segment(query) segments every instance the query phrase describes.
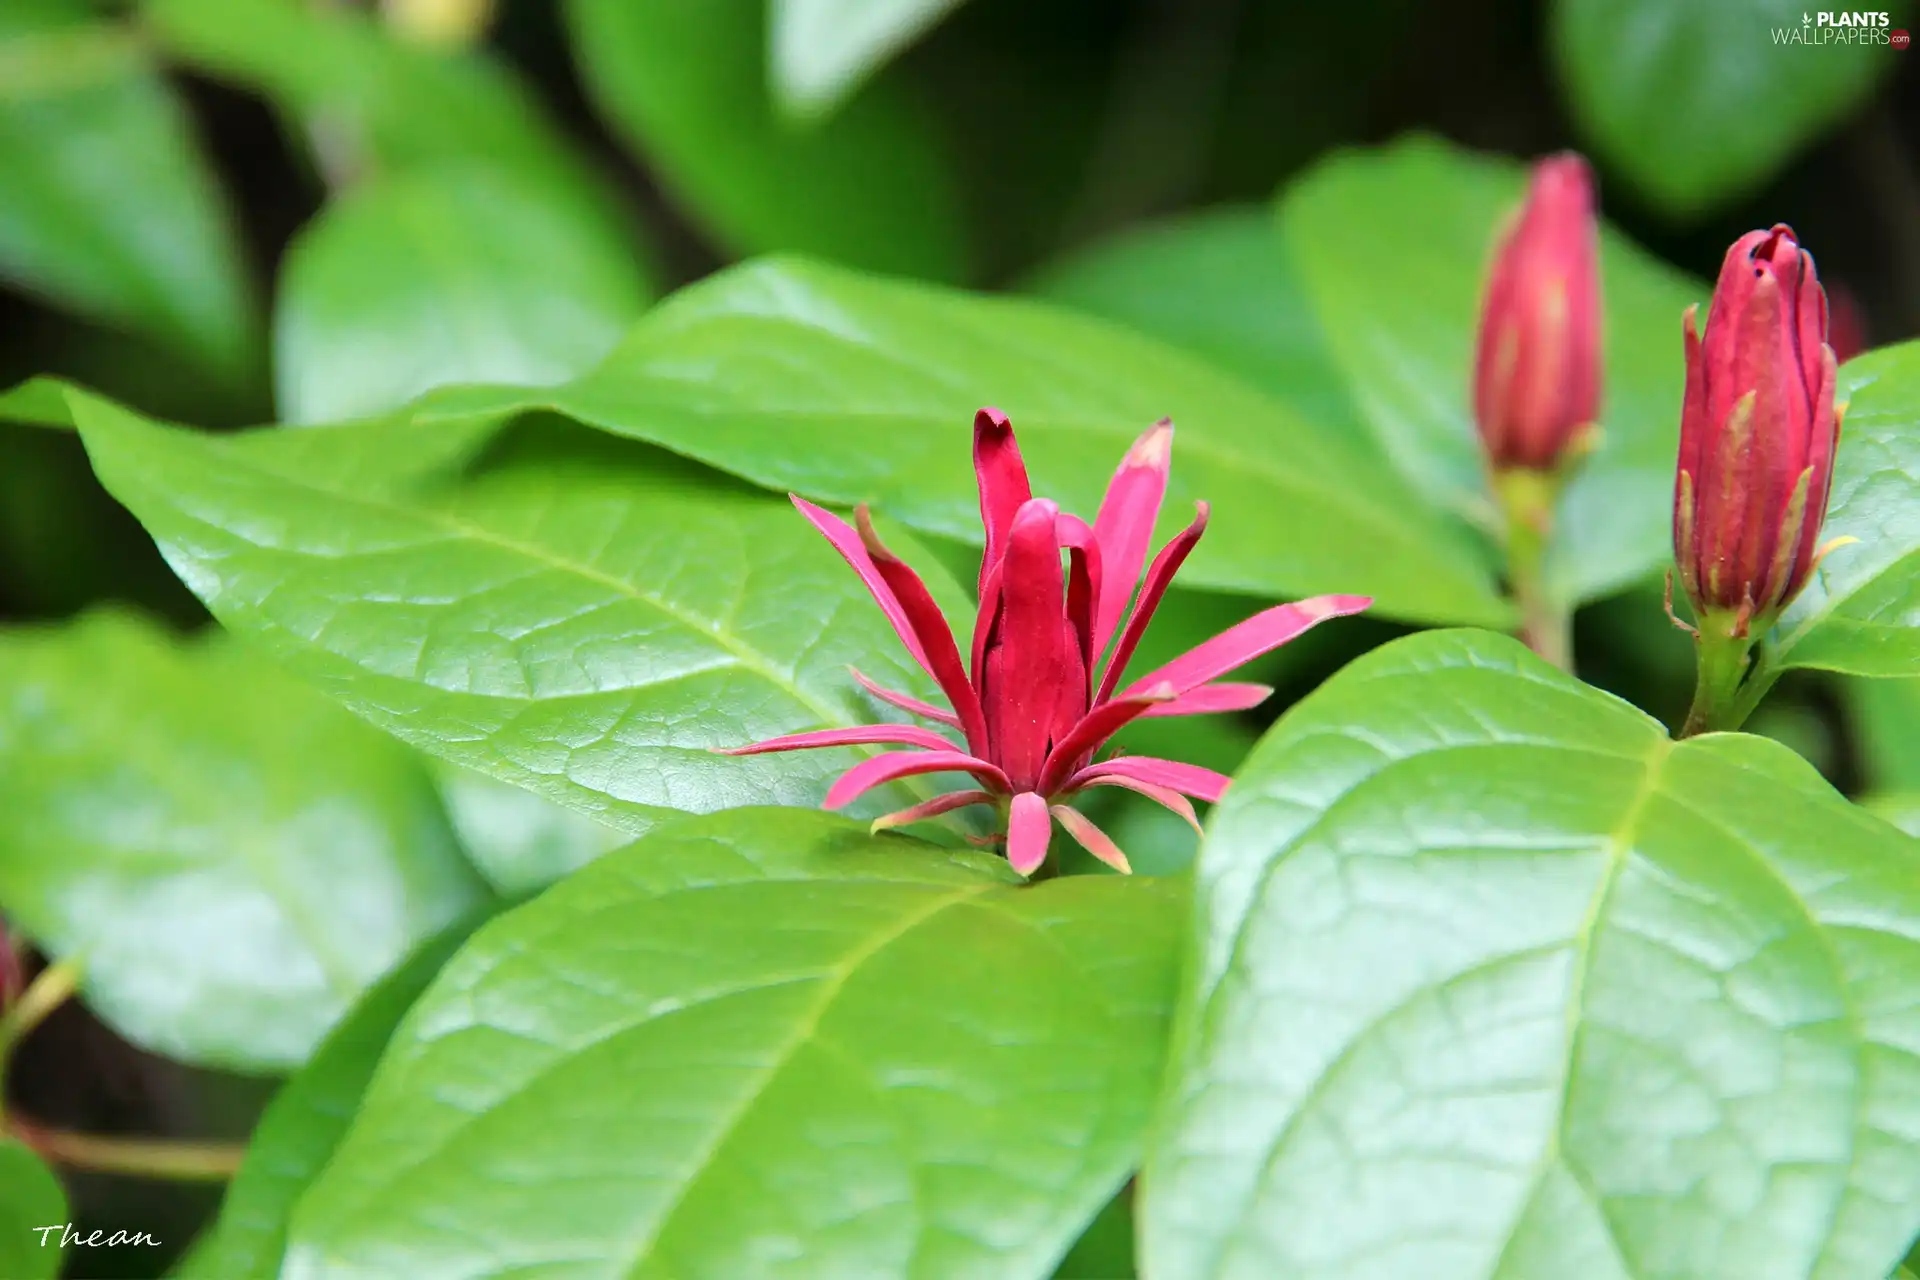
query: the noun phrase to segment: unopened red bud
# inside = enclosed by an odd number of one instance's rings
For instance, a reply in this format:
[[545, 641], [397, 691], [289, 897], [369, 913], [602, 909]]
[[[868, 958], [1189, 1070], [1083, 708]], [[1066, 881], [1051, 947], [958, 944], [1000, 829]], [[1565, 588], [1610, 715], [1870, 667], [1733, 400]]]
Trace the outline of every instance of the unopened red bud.
[[1475, 368], [1475, 414], [1484, 449], [1495, 469], [1552, 470], [1598, 412], [1601, 369], [1601, 323], [1597, 228], [1592, 177], [1586, 162], [1574, 153], [1562, 153], [1535, 165], [1525, 204], [1498, 247], [1482, 309]]
[[1687, 373], [1675, 491], [1674, 544], [1679, 575], [1699, 617], [1729, 616], [1732, 635], [1766, 629], [1803, 587], [1815, 568], [1841, 422], [1835, 403], [1836, 359], [1829, 342], [1828, 305], [1810, 254], [1800, 247], [1790, 227], [1778, 225], [1740, 237], [1725, 256], [1703, 337], [1696, 334], [1695, 307], [1684, 318]]

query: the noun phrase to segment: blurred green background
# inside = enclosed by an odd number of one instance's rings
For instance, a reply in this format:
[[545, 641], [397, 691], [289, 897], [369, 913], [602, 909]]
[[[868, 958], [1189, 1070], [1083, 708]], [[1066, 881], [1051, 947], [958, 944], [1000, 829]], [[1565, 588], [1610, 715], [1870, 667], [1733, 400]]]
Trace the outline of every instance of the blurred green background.
[[[0, 1], [0, 386], [56, 373], [167, 419], [209, 427], [336, 421], [379, 413], [445, 382], [556, 383], [593, 365], [653, 300], [732, 261], [777, 251], [972, 288], [1037, 292], [1188, 346], [1329, 416], [1348, 411], [1336, 375], [1312, 354], [1314, 320], [1269, 227], [1275, 192], [1330, 151], [1422, 131], [1516, 158], [1577, 146], [1596, 160], [1607, 216], [1675, 267], [1711, 279], [1726, 244], [1750, 227], [1789, 220], [1816, 255], [1851, 343], [1886, 344], [1920, 331], [1920, 76], [1891, 45], [1817, 47], [1780, 37], [1803, 27], [1801, 7], [1760, 0], [1459, 0], [1360, 0], [1316, 5], [1236, 0], [310, 0]], [[19, 628], [117, 601], [190, 629], [206, 616], [92, 474], [72, 434], [0, 421], [0, 620]], [[68, 1009], [32, 1043], [10, 1085], [24, 1109], [78, 1128], [242, 1134], [271, 1082], [188, 1071], [129, 1048], [78, 1009]], [[1920, 691], [1801, 674], [1787, 680], [1753, 727], [1789, 741], [1843, 789], [1914, 821], [1920, 801]], [[1685, 638], [1656, 625], [1658, 583], [1646, 583], [1580, 614], [1582, 675], [1672, 720], [1691, 691]], [[1179, 745], [1192, 758], [1226, 769], [1288, 701], [1393, 628], [1368, 623], [1316, 633], [1265, 670], [1283, 692], [1259, 715]], [[86, 1221], [140, 1223], [178, 1248], [213, 1193], [87, 1178], [73, 1188]], [[1246, 613], [1248, 602], [1189, 593], [1154, 637], [1164, 651]], [[1150, 867], [1179, 866], [1192, 838], [1133, 809], [1119, 831]], [[84, 1274], [151, 1274], [166, 1258], [125, 1252], [86, 1258]], [[558, 866], [605, 846], [601, 834], [543, 831]], [[1259, 280], [1244, 272], [1252, 241], [1266, 245]]]

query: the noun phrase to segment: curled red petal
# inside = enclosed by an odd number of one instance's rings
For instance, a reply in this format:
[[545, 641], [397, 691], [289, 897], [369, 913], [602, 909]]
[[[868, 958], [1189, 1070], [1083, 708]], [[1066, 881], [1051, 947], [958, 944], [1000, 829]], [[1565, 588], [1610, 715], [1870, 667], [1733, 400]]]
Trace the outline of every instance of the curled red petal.
[[1091, 753], [1128, 723], [1144, 714], [1153, 706], [1172, 702], [1176, 696], [1172, 685], [1162, 684], [1137, 694], [1105, 703], [1090, 710], [1054, 746], [1041, 773], [1038, 789], [1044, 794], [1054, 794]]
[[1057, 507], [1050, 501], [1035, 498], [1024, 505], [1014, 522], [1002, 566], [999, 667], [989, 664], [989, 680], [984, 689], [990, 731], [991, 757], [1005, 769], [1016, 789], [1033, 789], [1044, 764], [1062, 682], [1069, 664], [1059, 543], [1056, 531]]
[[1204, 533], [1209, 517], [1208, 503], [1196, 503], [1196, 514], [1189, 526], [1163, 546], [1149, 568], [1137, 602], [1107, 663], [1093, 702], [1097, 705], [1107, 700], [1118, 683], [1174, 576]]
[[1184, 819], [1197, 834], [1203, 834], [1197, 814], [1187, 797], [1172, 789], [1120, 774], [1109, 774], [1097, 777], [1088, 783], [1089, 787], [1105, 786], [1123, 788], [1144, 796]]
[[1066, 790], [1071, 791], [1094, 785], [1104, 778], [1124, 777], [1167, 788], [1201, 800], [1216, 802], [1223, 796], [1231, 781], [1227, 776], [1201, 766], [1147, 756], [1123, 756], [1088, 766], [1069, 779]]
[[935, 772], [963, 772], [971, 774], [986, 787], [1004, 793], [1010, 790], [1004, 774], [992, 764], [962, 752], [952, 751], [915, 751], [888, 752], [863, 761], [845, 773], [831, 786], [822, 806], [829, 809], [840, 808], [876, 786], [902, 778]]
[[1044, 797], [1028, 790], [1014, 796], [1010, 805], [1007, 851], [1010, 866], [1021, 875], [1030, 875], [1040, 867], [1045, 860], [1051, 836], [1051, 820]]
[[1162, 418], [1135, 441], [1114, 473], [1093, 525], [1107, 567], [1099, 598], [1092, 653], [1102, 653], [1118, 627], [1147, 559], [1153, 532], [1164, 497], [1170, 470], [1174, 426], [1170, 418]]
[[958, 745], [934, 732], [918, 726], [882, 723], [843, 728], [809, 731], [774, 738], [739, 747], [716, 749], [718, 754], [737, 756], [838, 746], [889, 743], [909, 745], [937, 751], [957, 751]]
[[860, 540], [875, 567], [900, 604], [912, 632], [919, 638], [928, 670], [956, 712], [970, 751], [978, 755], [986, 755], [989, 738], [979, 701], [963, 667], [952, 632], [923, 581], [914, 570], [885, 547], [875, 531], [864, 504], [855, 513]]
[[1051, 810], [1052, 814], [1078, 843], [1096, 858], [1123, 874], [1131, 874], [1131, 867], [1125, 854], [1109, 836], [1089, 819], [1068, 805], [1054, 805]]
[[1129, 686], [1123, 697], [1168, 682], [1181, 694], [1204, 684], [1289, 641], [1325, 619], [1358, 613], [1372, 605], [1370, 596], [1330, 595], [1274, 606], [1213, 637]]
[[955, 728], [959, 728], [959, 720], [951, 711], [943, 709], [906, 694], [880, 686], [859, 670], [850, 666], [849, 671], [853, 677], [865, 690], [881, 700], [901, 709]]
[[992, 804], [996, 798], [984, 790], [965, 790], [944, 794], [875, 819], [870, 825], [871, 833], [933, 818], [954, 810], [976, 804]]
[[896, 630], [902, 642], [917, 662], [931, 673], [925, 652], [901, 604], [886, 581], [879, 573], [856, 531], [836, 515], [791, 493], [790, 500], [857, 573]]
[[1005, 553], [1006, 541], [1019, 508], [1031, 498], [1030, 482], [1007, 415], [994, 407], [985, 407], [977, 411], [974, 424], [974, 457], [986, 546], [980, 569], [980, 586], [984, 589], [987, 574]]
[[1273, 693], [1273, 687], [1255, 683], [1215, 682], [1194, 688], [1170, 701], [1149, 707], [1143, 714], [1147, 717], [1166, 717], [1234, 712], [1250, 709], [1261, 704]]

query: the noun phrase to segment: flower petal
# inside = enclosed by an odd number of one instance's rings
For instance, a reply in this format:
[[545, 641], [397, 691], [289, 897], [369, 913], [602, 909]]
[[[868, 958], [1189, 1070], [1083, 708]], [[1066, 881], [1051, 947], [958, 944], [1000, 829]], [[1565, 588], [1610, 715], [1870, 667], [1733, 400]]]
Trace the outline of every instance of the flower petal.
[[1003, 565], [998, 667], [989, 662], [990, 679], [985, 689], [992, 757], [1007, 773], [1016, 789], [1033, 789], [1045, 762], [1060, 689], [1070, 661], [1066, 633], [1059, 544], [1056, 532], [1057, 505], [1041, 498], [1024, 504], [1013, 524]]
[[1231, 780], [1227, 775], [1196, 765], [1145, 756], [1121, 756], [1085, 767], [1071, 778], [1063, 790], [1072, 791], [1096, 784], [1104, 778], [1124, 777], [1171, 789], [1201, 800], [1217, 802], [1225, 792]]
[[1131, 868], [1126, 856], [1107, 834], [1078, 811], [1067, 805], [1053, 805], [1050, 812], [1078, 843], [1096, 858], [1123, 874], [1131, 874]]
[[865, 690], [881, 700], [900, 709], [955, 728], [959, 727], [958, 718], [953, 713], [908, 695], [880, 686], [856, 668], [849, 666], [849, 671], [853, 677]]
[[1155, 705], [1171, 702], [1176, 695], [1172, 686], [1163, 684], [1139, 694], [1111, 701], [1089, 710], [1053, 747], [1042, 770], [1038, 789], [1044, 794], [1053, 794], [1091, 753], [1120, 729]]
[[1205, 531], [1210, 509], [1206, 502], [1198, 502], [1194, 519], [1189, 526], [1162, 547], [1149, 568], [1137, 602], [1109, 659], [1093, 702], [1097, 705], [1107, 700], [1123, 674], [1175, 574]]
[[1185, 820], [1196, 834], [1203, 834], [1198, 817], [1188, 799], [1177, 791], [1123, 775], [1106, 775], [1090, 781], [1089, 786], [1109, 786], [1127, 789], [1143, 796], [1166, 808]]
[[855, 529], [832, 513], [791, 493], [790, 500], [841, 555], [860, 577], [892, 624], [903, 643], [918, 663], [932, 674], [924, 650], [895, 594], [877, 570]]
[[1148, 717], [1164, 717], [1235, 712], [1250, 709], [1264, 702], [1273, 692], [1272, 687], [1255, 683], [1215, 682], [1192, 689], [1169, 702], [1154, 705], [1143, 714]]
[[949, 752], [959, 750], [956, 744], [929, 729], [920, 726], [880, 723], [843, 728], [809, 731], [774, 738], [739, 747], [715, 749], [717, 754], [734, 756], [838, 746], [883, 743], [896, 743]]
[[1061, 545], [1069, 550], [1069, 565], [1066, 612], [1080, 655], [1080, 664], [1089, 677], [1105, 642], [1096, 647], [1096, 608], [1103, 582], [1103, 554], [1094, 530], [1076, 516], [1062, 512], [1056, 519], [1056, 531]]
[[1174, 427], [1170, 418], [1163, 418], [1136, 440], [1115, 472], [1096, 517], [1095, 528], [1108, 569], [1097, 612], [1094, 654], [1103, 652], [1121, 620], [1144, 565], [1167, 484]]
[[979, 584], [983, 590], [988, 572], [1004, 554], [1013, 521], [1020, 507], [1031, 498], [1030, 482], [1007, 415], [994, 407], [985, 407], [976, 412], [974, 424], [974, 454], [982, 522], [985, 532], [985, 551], [982, 558]]
[[905, 777], [934, 772], [967, 772], [987, 787], [1009, 792], [1004, 774], [990, 763], [959, 751], [902, 751], [882, 754], [861, 762], [833, 783], [823, 803], [824, 808], [833, 809], [840, 808], [876, 786]]
[[870, 834], [895, 827], [933, 818], [954, 810], [976, 804], [992, 804], [996, 798], [991, 794], [981, 790], [964, 790], [945, 794], [877, 818], [870, 825]]
[[1020, 875], [1032, 875], [1045, 861], [1051, 834], [1051, 821], [1045, 800], [1036, 793], [1029, 791], [1014, 795], [1010, 808], [1007, 853], [1010, 865]]
[[1373, 600], [1365, 596], [1331, 595], [1274, 606], [1222, 632], [1135, 682], [1122, 696], [1166, 682], [1183, 694], [1289, 641], [1324, 619], [1358, 613], [1370, 606]]
[[921, 642], [925, 665], [956, 712], [971, 752], [985, 756], [988, 738], [979, 700], [968, 680], [950, 628], [919, 575], [884, 546], [873, 528], [864, 503], [855, 512], [860, 540], [877, 571], [900, 604], [911, 629]]

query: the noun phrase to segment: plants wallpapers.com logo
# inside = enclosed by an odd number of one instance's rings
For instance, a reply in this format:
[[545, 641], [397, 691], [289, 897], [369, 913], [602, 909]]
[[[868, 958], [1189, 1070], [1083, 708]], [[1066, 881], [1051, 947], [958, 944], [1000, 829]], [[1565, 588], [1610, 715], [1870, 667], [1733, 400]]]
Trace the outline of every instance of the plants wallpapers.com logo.
[[1890, 12], [1882, 11], [1803, 11], [1801, 25], [1771, 28], [1774, 44], [1885, 46], [1903, 49], [1911, 42], [1906, 30], [1891, 28]]

